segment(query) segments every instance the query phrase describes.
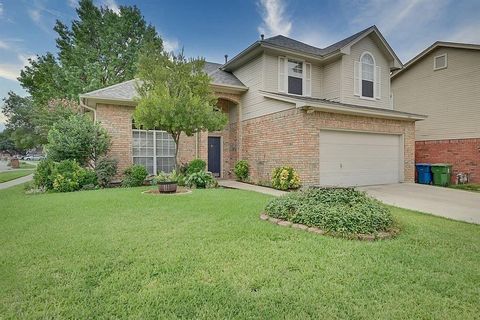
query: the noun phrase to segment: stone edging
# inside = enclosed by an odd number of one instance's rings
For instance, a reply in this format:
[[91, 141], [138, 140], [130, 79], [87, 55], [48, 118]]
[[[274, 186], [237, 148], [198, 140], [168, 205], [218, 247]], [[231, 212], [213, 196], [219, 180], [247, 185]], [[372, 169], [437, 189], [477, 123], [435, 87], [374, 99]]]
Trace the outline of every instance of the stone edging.
[[271, 217], [265, 213], [260, 214], [260, 219], [275, 224], [285, 227], [290, 227], [302, 230], [309, 232], [323, 235], [338, 236], [349, 239], [354, 239], [358, 240], [367, 241], [383, 240], [390, 239], [394, 237], [399, 233], [399, 229], [392, 229], [387, 232], [379, 232], [376, 234], [355, 234], [348, 236], [343, 236], [339, 234], [331, 233], [317, 227], [310, 227], [306, 225], [301, 224], [293, 223], [289, 221]]

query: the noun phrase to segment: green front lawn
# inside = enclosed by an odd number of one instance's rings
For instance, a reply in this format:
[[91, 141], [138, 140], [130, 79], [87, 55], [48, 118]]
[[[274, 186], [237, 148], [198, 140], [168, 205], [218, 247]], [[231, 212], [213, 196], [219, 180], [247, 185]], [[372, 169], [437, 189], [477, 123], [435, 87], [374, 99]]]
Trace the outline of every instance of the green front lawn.
[[29, 174], [33, 173], [33, 170], [11, 170], [13, 171], [8, 171], [0, 172], [0, 183], [6, 182], [12, 180], [25, 176], [29, 175]]
[[450, 185], [451, 188], [468, 191], [476, 192], [480, 192], [480, 184], [462, 184], [460, 185]]
[[472, 319], [480, 315], [480, 226], [448, 220], [399, 209], [392, 209], [403, 230], [398, 239], [376, 242], [362, 242], [322, 236], [261, 221], [259, 215], [270, 197], [256, 193], [226, 189], [196, 190], [192, 194], [163, 196], [140, 194], [144, 188], [99, 190], [62, 194], [24, 195], [22, 186], [0, 191], [0, 316], [6, 318], [132, 318], [275, 319], [335, 318], [352, 319]]

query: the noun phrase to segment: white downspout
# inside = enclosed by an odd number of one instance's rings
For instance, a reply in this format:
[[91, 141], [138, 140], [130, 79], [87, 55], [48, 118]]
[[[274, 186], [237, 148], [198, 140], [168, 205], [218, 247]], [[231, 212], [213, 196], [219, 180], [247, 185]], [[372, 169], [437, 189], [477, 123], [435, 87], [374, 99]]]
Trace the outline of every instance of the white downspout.
[[80, 102], [80, 106], [93, 112], [94, 123], [95, 121], [96, 123], [96, 110], [94, 108], [90, 107], [83, 103], [83, 99], [81, 98], [79, 98]]

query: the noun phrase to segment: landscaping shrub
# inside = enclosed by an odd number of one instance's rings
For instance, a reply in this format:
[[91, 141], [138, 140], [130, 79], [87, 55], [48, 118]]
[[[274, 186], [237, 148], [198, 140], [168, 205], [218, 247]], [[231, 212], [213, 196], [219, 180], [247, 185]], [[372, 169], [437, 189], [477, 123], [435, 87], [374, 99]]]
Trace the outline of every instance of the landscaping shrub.
[[195, 159], [191, 161], [190, 161], [186, 170], [186, 175], [187, 177], [194, 173], [196, 173], [201, 172], [206, 170], [206, 163], [204, 160], [200, 159]]
[[205, 171], [198, 171], [200, 172], [195, 172], [189, 175], [186, 180], [186, 185], [190, 187], [203, 188], [207, 188], [216, 187], [217, 183], [213, 176]]
[[265, 211], [269, 216], [314, 227], [318, 227], [328, 232], [345, 235], [356, 234], [373, 234], [381, 231], [385, 231], [392, 227], [394, 222], [388, 207], [376, 200], [368, 197], [364, 192], [357, 191], [352, 188], [311, 188], [293, 193], [274, 199], [267, 204]]
[[53, 184], [53, 190], [59, 192], [70, 192], [79, 190], [82, 186], [83, 180], [86, 174], [86, 170], [81, 167], [75, 160], [64, 160], [55, 165], [55, 170]]
[[72, 115], [65, 119], [61, 119], [55, 123], [48, 133], [48, 143], [46, 146], [48, 157], [55, 161], [70, 160], [77, 160], [82, 166], [86, 166], [97, 161], [102, 156], [106, 154], [110, 145], [110, 138], [106, 130], [99, 123], [95, 123], [85, 115]]
[[34, 174], [34, 181], [36, 186], [42, 188], [49, 190], [53, 189], [53, 185], [55, 169], [55, 162], [49, 159], [44, 159], [39, 162], [37, 166], [36, 170]]
[[103, 188], [108, 187], [108, 186], [113, 178], [117, 172], [117, 168], [118, 162], [116, 159], [102, 158], [101, 158], [97, 163], [95, 167], [95, 172], [97, 177], [98, 185]]
[[127, 187], [133, 187], [142, 186], [144, 181], [148, 175], [148, 172], [144, 166], [136, 164], [129, 167], [124, 171], [124, 175], [125, 175], [124, 179], [122, 182], [122, 186]]
[[248, 177], [249, 173], [249, 165], [247, 161], [245, 160], [239, 160], [235, 165], [234, 169], [234, 173], [239, 181], [246, 181]]
[[281, 166], [283, 167], [278, 167], [273, 170], [272, 175], [271, 184], [273, 188], [282, 190], [297, 189], [300, 187], [300, 179], [298, 174], [292, 167], [286, 166]]
[[98, 184], [98, 180], [95, 171], [88, 169], [84, 169], [83, 173], [79, 178], [79, 183], [82, 189], [87, 190], [94, 189]]

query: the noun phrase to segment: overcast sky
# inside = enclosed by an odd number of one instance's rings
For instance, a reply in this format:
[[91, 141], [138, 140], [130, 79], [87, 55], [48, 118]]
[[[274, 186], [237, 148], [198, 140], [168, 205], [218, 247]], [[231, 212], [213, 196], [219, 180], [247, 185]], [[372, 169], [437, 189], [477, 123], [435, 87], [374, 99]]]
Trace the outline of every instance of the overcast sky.
[[[337, 0], [327, 1], [285, 0], [204, 0], [200, 1], [164, 0], [95, 0], [97, 4], [117, 10], [120, 5], [137, 5], [147, 20], [155, 26], [169, 50], [177, 50], [183, 47], [188, 56], [204, 56], [208, 61], [223, 62], [224, 53], [232, 57], [259, 38], [259, 34], [263, 33], [267, 36], [282, 34], [315, 46], [324, 47], [374, 24], [378, 27], [402, 61], [406, 62], [419, 52], [437, 40], [461, 42], [480, 43], [480, 0]], [[68, 23], [76, 17], [75, 8], [77, 0], [0, 0], [0, 97], [4, 97], [9, 90], [25, 95], [16, 79], [29, 58], [48, 51], [56, 52], [55, 41], [56, 35], [52, 29], [56, 19]], [[0, 130], [5, 119], [0, 113]]]

